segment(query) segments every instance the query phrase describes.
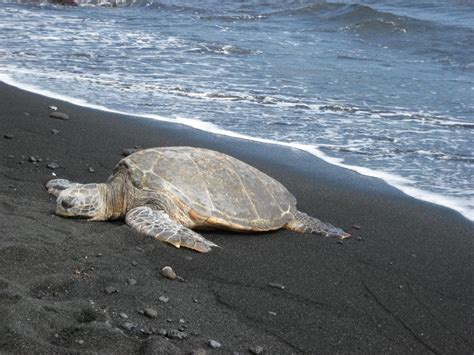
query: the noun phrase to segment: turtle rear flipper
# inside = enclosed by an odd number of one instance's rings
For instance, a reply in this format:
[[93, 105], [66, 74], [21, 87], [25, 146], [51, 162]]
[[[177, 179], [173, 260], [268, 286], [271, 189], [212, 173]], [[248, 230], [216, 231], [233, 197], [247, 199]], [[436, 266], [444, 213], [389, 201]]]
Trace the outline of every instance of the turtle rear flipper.
[[211, 247], [217, 247], [217, 245], [207, 240], [200, 235], [171, 219], [167, 213], [162, 210], [156, 210], [146, 206], [131, 209], [126, 215], [125, 220], [127, 224], [139, 232], [171, 244], [178, 248], [183, 247], [189, 248], [203, 253], [211, 250]]
[[331, 236], [336, 237], [343, 239], [349, 238], [351, 235], [345, 232], [340, 228], [333, 226], [332, 224], [323, 222], [316, 218], [310, 216], [303, 212], [297, 211], [294, 216], [295, 218], [284, 226], [286, 229], [297, 232], [302, 233], [315, 233], [320, 234], [327, 237]]

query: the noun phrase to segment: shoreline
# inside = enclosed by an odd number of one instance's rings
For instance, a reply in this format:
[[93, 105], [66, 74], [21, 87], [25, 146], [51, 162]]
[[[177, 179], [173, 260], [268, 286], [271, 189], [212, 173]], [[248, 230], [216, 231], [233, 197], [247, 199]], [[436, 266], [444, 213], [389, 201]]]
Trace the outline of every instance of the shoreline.
[[397, 175], [367, 168], [348, 164], [341, 162], [339, 158], [331, 157], [322, 152], [317, 148], [306, 144], [288, 143], [262, 138], [254, 137], [227, 130], [202, 121], [196, 121], [192, 119], [170, 119], [160, 115], [154, 114], [134, 114], [111, 109], [107, 107], [90, 103], [81, 99], [77, 99], [42, 89], [32, 85], [19, 83], [6, 74], [0, 74], [0, 81], [7, 85], [32, 93], [86, 108], [129, 117], [142, 118], [160, 122], [182, 125], [196, 130], [229, 138], [233, 138], [256, 143], [270, 144], [291, 149], [298, 149], [312, 155], [316, 158], [334, 166], [352, 171], [364, 176], [381, 180], [388, 185], [395, 188], [404, 194], [417, 200], [448, 208], [455, 211], [460, 214], [469, 221], [474, 222], [474, 211], [467, 209], [451, 198], [437, 193], [430, 192], [414, 187], [407, 185], [407, 179]]
[[[266, 353], [394, 352], [399, 353], [473, 353], [472, 284], [474, 224], [453, 210], [414, 199], [381, 181], [327, 163], [299, 150], [209, 134], [184, 126], [95, 110], [28, 92], [0, 82], [0, 226], [0, 313], [4, 316], [0, 328], [0, 349], [7, 352], [106, 353], [177, 353], [203, 349], [214, 351], [207, 344], [209, 338], [220, 342], [224, 352], [244, 352], [261, 345]], [[172, 145], [200, 146], [221, 151], [249, 163], [283, 183], [296, 196], [300, 210], [351, 232], [354, 237], [342, 243], [315, 235], [301, 235], [285, 231], [256, 234], [205, 231], [205, 237], [223, 248], [204, 254], [174, 248], [135, 233], [122, 222], [90, 222], [61, 218], [53, 214], [54, 199], [46, 194], [44, 184], [55, 175], [82, 182], [103, 182], [121, 158], [123, 149], [139, 146], [143, 148]], [[186, 281], [182, 282], [166, 280], [160, 276], [160, 269], [169, 264]], [[54, 105], [71, 117], [64, 121], [49, 117], [49, 105]], [[149, 318], [140, 313], [145, 308], [155, 308], [159, 317]], [[54, 170], [46, 168], [50, 161], [61, 166]], [[285, 289], [270, 287], [272, 283], [284, 285]], [[112, 285], [118, 292], [103, 292]], [[177, 331], [187, 334], [180, 340]]]

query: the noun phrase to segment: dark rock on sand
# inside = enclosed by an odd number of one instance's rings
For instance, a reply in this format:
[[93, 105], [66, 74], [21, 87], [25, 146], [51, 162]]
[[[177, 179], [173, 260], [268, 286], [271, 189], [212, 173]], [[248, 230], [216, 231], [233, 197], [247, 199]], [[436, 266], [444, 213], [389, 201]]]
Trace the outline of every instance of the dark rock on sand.
[[50, 112], [49, 116], [52, 118], [54, 118], [62, 120], [69, 120], [69, 116], [66, 114], [61, 112], [55, 111], [51, 112]]
[[217, 342], [219, 341], [214, 340], [210, 339], [212, 340], [209, 340], [207, 344], [210, 345], [208, 346], [214, 349], [217, 349], [222, 347], [221, 343]]
[[133, 278], [129, 278], [128, 280], [127, 278], [127, 282], [129, 285], [133, 285], [137, 284], [137, 280]]
[[253, 346], [255, 347], [250, 347], [249, 350], [252, 354], [262, 354], [264, 350], [263, 347], [259, 346]]
[[11, 134], [5, 134], [4, 137], [6, 139], [12, 139], [15, 137]]
[[155, 310], [151, 308], [145, 308], [143, 311], [145, 316], [149, 317], [150, 318], [157, 318], [158, 316], [158, 312]]
[[171, 280], [175, 280], [177, 276], [173, 269], [169, 266], [166, 266], [162, 268], [161, 272], [162, 276]]
[[168, 338], [181, 340], [186, 338], [188, 337], [188, 333], [174, 329], [172, 329], [167, 331], [167, 335], [166, 335]]
[[270, 287], [279, 289], [284, 290], [285, 288], [285, 286], [279, 283], [268, 283], [268, 287], [269, 285]]
[[159, 299], [159, 301], [165, 303], [169, 302], [169, 297], [164, 296], [160, 296]]
[[59, 164], [54, 162], [51, 162], [47, 164], [47, 168], [51, 169], [52, 170], [58, 169], [60, 166]]
[[116, 287], [112, 286], [109, 286], [104, 289], [104, 291], [107, 295], [108, 294], [118, 293], [119, 291]]

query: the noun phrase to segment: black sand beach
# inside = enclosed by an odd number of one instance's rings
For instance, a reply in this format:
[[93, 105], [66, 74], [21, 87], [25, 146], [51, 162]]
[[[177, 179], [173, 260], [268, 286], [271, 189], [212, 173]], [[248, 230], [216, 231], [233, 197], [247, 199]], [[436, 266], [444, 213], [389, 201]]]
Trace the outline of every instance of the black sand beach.
[[[451, 210], [412, 199], [376, 179], [368, 178], [327, 164], [306, 153], [281, 147], [216, 136], [181, 126], [83, 108], [0, 84], [0, 353], [185, 353], [197, 350], [247, 353], [259, 345], [267, 353], [401, 353], [473, 354], [473, 305], [474, 224]], [[302, 235], [284, 231], [261, 234], [240, 234], [217, 231], [204, 233], [206, 237], [222, 247], [205, 254], [175, 248], [137, 234], [122, 222], [88, 222], [57, 217], [53, 214], [54, 198], [47, 195], [44, 185], [53, 175], [83, 182], [105, 181], [120, 158], [124, 148], [166, 146], [171, 145], [201, 146], [225, 152], [251, 164], [279, 180], [295, 195], [301, 210], [350, 231], [354, 237], [343, 242], [314, 235]], [[172, 266], [185, 282], [167, 280], [159, 274], [164, 265]], [[55, 105], [70, 116], [69, 121], [49, 117], [48, 105]], [[150, 318], [138, 312], [150, 307], [157, 311], [157, 318]], [[212, 338], [223, 346], [215, 351], [206, 344]], [[53, 161], [59, 168], [52, 170], [46, 166]], [[284, 289], [270, 287], [270, 283], [282, 284]], [[114, 287], [118, 292], [103, 292], [108, 287]], [[169, 298], [168, 302], [159, 301], [160, 295]]]

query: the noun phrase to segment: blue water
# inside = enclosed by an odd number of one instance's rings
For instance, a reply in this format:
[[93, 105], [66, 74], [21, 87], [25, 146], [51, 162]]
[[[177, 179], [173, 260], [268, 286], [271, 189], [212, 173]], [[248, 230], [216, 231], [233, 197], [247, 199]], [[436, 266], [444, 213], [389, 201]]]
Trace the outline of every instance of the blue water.
[[372, 176], [380, 177], [410, 195], [455, 209], [474, 221], [474, 0], [409, 0], [337, 1], [115, 1], [84, 1], [76, 7], [35, 2], [23, 3], [0, 0], [0, 80], [54, 96], [59, 95], [112, 110], [179, 122], [210, 131], [294, 146], [308, 151], [332, 163]]

